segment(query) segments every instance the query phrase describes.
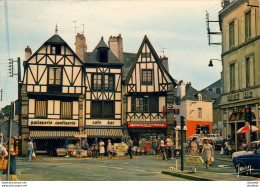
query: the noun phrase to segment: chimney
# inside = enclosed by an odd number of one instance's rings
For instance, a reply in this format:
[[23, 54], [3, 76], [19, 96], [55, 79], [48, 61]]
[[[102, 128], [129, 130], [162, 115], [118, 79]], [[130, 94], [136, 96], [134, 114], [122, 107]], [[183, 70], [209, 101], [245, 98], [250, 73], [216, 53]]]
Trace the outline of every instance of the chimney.
[[179, 82], [177, 89], [177, 94], [176, 95], [180, 97], [181, 100], [186, 94], [186, 85], [182, 80], [180, 81]]
[[169, 72], [168, 59], [169, 58], [164, 56], [162, 59], [162, 63], [166, 70]]
[[123, 63], [123, 47], [121, 34], [120, 33], [117, 37], [113, 36], [113, 38], [111, 35], [108, 42], [109, 46], [110, 49], [113, 53], [120, 61], [121, 62]]
[[79, 58], [84, 62], [84, 55], [87, 50], [86, 38], [85, 38], [84, 34], [80, 34], [78, 33], [76, 37], [76, 53]]
[[232, 4], [232, 0], [221, 0], [221, 6], [224, 8], [230, 4], [231, 2]]
[[31, 57], [32, 53], [31, 49], [28, 45], [25, 49], [25, 57], [24, 61], [26, 61]]

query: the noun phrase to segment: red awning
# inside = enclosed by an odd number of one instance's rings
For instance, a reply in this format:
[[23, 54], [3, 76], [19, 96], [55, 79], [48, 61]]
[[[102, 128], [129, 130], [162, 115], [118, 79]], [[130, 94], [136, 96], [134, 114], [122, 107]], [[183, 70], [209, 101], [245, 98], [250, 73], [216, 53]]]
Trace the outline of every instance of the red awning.
[[167, 123], [165, 122], [128, 122], [128, 128], [167, 128]]

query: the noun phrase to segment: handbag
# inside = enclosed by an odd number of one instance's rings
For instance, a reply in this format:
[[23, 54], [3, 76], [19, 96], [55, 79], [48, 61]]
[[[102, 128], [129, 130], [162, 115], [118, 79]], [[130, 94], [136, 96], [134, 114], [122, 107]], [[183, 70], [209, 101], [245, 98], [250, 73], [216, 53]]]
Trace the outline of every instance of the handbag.
[[35, 152], [33, 152], [32, 155], [33, 158], [36, 158]]
[[210, 160], [210, 162], [214, 162], [214, 157], [211, 157]]
[[7, 164], [8, 160], [6, 159], [2, 159], [4, 160], [0, 160], [0, 169], [4, 169], [5, 170], [7, 168]]

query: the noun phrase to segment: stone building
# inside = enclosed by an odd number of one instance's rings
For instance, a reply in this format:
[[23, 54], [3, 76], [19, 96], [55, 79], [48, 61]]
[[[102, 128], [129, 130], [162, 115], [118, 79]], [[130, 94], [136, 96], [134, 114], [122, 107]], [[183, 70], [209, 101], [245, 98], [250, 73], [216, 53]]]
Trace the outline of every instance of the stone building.
[[[220, 101], [220, 106], [222, 110], [222, 116], [224, 128], [224, 134], [226, 138], [229, 134], [231, 136], [236, 148], [238, 150], [241, 143], [241, 141], [246, 138], [250, 142], [250, 134], [238, 134], [236, 133], [238, 129], [246, 125], [244, 118], [244, 112], [245, 108], [251, 108], [253, 115], [253, 120], [252, 125], [259, 126], [260, 114], [260, 66], [260, 11], [259, 7], [253, 5], [253, 3], [258, 1], [230, 0], [231, 1], [223, 0], [222, 5], [223, 9], [219, 13], [220, 29], [222, 33], [222, 61], [223, 69], [221, 74], [222, 94]], [[252, 140], [260, 139], [259, 134], [255, 133], [252, 133]]]

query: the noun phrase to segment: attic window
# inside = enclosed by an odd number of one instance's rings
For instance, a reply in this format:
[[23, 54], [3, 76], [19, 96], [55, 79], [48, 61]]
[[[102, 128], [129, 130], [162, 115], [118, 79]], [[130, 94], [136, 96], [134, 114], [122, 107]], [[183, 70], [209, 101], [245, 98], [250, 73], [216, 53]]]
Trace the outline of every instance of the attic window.
[[56, 44], [52, 44], [54, 45], [51, 45], [51, 54], [56, 54], [60, 55], [61, 53], [61, 45]]
[[100, 48], [99, 51], [98, 55], [100, 63], [101, 62], [108, 62], [108, 50], [105, 48]]

